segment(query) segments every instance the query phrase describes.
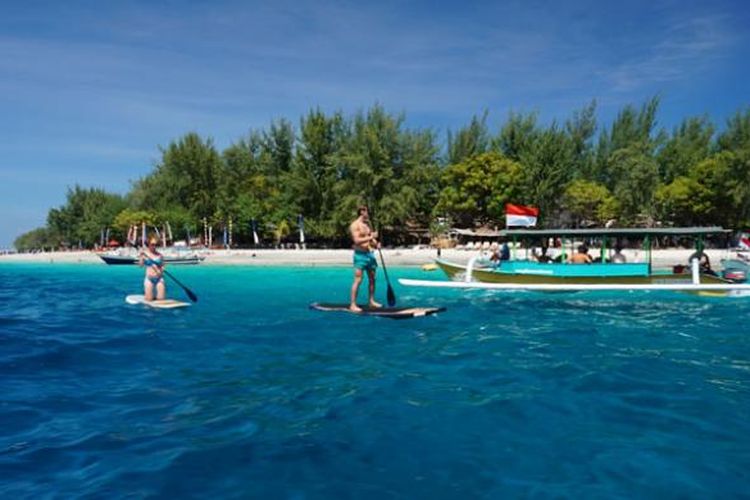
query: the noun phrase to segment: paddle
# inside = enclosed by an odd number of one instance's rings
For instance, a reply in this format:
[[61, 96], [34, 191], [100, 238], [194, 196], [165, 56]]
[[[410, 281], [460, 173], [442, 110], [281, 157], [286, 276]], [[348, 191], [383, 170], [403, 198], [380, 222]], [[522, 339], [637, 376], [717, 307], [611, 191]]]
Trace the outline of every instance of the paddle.
[[175, 277], [165, 269], [163, 269], [163, 273], [169, 277], [178, 285], [183, 289], [188, 296], [192, 302], [197, 302], [198, 298], [196, 294], [191, 291], [187, 286], [182, 283]]
[[393, 289], [390, 282], [387, 271], [382, 252], [379, 246], [378, 251], [380, 256], [381, 262], [383, 269], [387, 285], [387, 302], [390, 307], [394, 307], [396, 303], [396, 297]]

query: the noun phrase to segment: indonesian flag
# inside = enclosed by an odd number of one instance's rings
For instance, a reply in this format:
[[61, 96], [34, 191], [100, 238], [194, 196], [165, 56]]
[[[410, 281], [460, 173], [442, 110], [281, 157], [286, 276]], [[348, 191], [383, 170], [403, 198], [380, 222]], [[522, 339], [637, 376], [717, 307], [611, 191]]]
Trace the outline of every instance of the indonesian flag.
[[746, 250], [750, 250], [750, 235], [747, 235], [749, 234], [744, 232], [740, 234], [739, 239], [738, 245], [740, 249]]
[[520, 226], [525, 227], [536, 226], [537, 219], [539, 211], [538, 208], [512, 204], [508, 203], [506, 206], [506, 227], [515, 226]]

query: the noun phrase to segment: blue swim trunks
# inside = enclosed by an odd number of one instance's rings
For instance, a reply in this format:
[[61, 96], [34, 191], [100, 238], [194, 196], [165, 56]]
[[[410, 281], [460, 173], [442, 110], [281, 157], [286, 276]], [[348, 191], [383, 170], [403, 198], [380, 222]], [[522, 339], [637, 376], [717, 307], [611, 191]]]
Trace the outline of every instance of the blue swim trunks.
[[377, 262], [374, 253], [370, 251], [355, 250], [353, 258], [353, 264], [355, 268], [365, 271], [374, 270], [377, 268]]

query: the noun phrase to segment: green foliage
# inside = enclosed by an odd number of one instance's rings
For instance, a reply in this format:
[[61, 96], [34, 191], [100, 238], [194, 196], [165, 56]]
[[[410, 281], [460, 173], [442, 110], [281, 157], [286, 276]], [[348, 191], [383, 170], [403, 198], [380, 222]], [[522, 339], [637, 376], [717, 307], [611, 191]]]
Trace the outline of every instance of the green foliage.
[[59, 247], [59, 235], [55, 234], [49, 227], [43, 227], [32, 230], [21, 235], [16, 238], [13, 245], [18, 252], [26, 252], [34, 250], [49, 249], [55, 249]]
[[113, 227], [121, 232], [126, 232], [130, 227], [135, 225], [140, 226], [144, 223], [148, 225], [154, 225], [158, 219], [153, 212], [142, 210], [134, 210], [130, 208], [126, 208], [117, 214], [112, 223]]
[[673, 132], [672, 136], [667, 139], [663, 147], [657, 155], [661, 176], [664, 182], [668, 183], [679, 176], [684, 176], [695, 165], [709, 156], [711, 148], [711, 141], [714, 134], [714, 127], [705, 117], [687, 119], [678, 127]]
[[540, 209], [540, 218], [543, 222], [559, 209], [562, 187], [568, 184], [576, 171], [574, 146], [572, 142], [563, 130], [554, 123], [549, 127], [536, 133], [536, 139], [528, 145], [526, 149], [521, 152], [519, 162], [523, 167], [523, 171], [521, 191], [523, 198], [520, 202], [530, 203]]
[[617, 219], [618, 225], [671, 224], [719, 224], [734, 228], [750, 224], [750, 107], [729, 118], [726, 129], [716, 135], [714, 126], [706, 117], [688, 118], [668, 134], [657, 127], [658, 97], [637, 106], [625, 106], [609, 126], [598, 131], [593, 101], [562, 122], [540, 123], [535, 113], [511, 113], [494, 136], [487, 127], [488, 112], [472, 117], [467, 125], [447, 134], [445, 144], [432, 129], [408, 129], [403, 114], [390, 114], [379, 104], [351, 116], [314, 109], [300, 119], [297, 129], [287, 119], [274, 120], [267, 129], [256, 130], [219, 152], [211, 140], [190, 132], [161, 149], [161, 159], [151, 173], [136, 181], [126, 198], [93, 188], [71, 187], [65, 204], [49, 211], [46, 227], [18, 237], [21, 247], [90, 245], [99, 241], [101, 230], [110, 226], [121, 239], [131, 225], [170, 226], [178, 239], [187, 229], [194, 235], [200, 232], [204, 218], [218, 230], [232, 220], [235, 243], [252, 243], [250, 221], [256, 219], [261, 237], [279, 242], [294, 236], [298, 214], [305, 216], [308, 243], [348, 245], [348, 227], [361, 203], [369, 206], [375, 226], [383, 233], [386, 245], [408, 241], [410, 227], [435, 228], [437, 216], [464, 227], [480, 223], [502, 224], [505, 202], [538, 206], [543, 227], [559, 225], [569, 213], [578, 224]]
[[187, 208], [195, 218], [211, 217], [218, 212], [219, 173], [221, 168], [221, 158], [210, 139], [204, 141], [195, 133], [189, 133], [179, 140], [171, 143], [166, 149], [162, 150], [162, 162], [156, 166], [155, 171], [136, 183], [132, 196], [136, 208], [158, 210], [179, 206]]
[[631, 146], [617, 150], [610, 156], [607, 165], [614, 183], [614, 194], [620, 205], [621, 222], [638, 225], [652, 225], [655, 221], [654, 193], [659, 186], [660, 182], [656, 160], [645, 152], [640, 144], [632, 144]]
[[565, 124], [565, 138], [570, 144], [571, 151], [576, 172], [575, 171], [574, 176], [590, 176], [594, 165], [594, 157], [592, 145], [592, 141], [596, 131], [596, 120], [595, 116], [596, 106], [596, 101], [593, 101], [579, 111], [574, 112], [573, 116]]
[[455, 134], [449, 131], [447, 134], [447, 160], [448, 164], [455, 164], [471, 157], [488, 151], [490, 146], [490, 134], [486, 124], [488, 113], [486, 110], [481, 117], [473, 116], [469, 125], [461, 129]]
[[743, 111], [739, 111], [732, 117], [728, 120], [726, 130], [717, 138], [717, 146], [720, 151], [750, 151], [750, 106]]
[[436, 215], [449, 217], [463, 226], [470, 226], [475, 221], [486, 223], [502, 223], [506, 203], [523, 201], [521, 192], [522, 174], [522, 167], [519, 163], [509, 159], [497, 152], [491, 152], [473, 157], [463, 162], [449, 166], [445, 169], [442, 181], [443, 187], [436, 208]]
[[655, 199], [659, 214], [662, 219], [674, 221], [675, 224], [688, 226], [705, 224], [709, 222], [713, 208], [710, 198], [710, 192], [706, 187], [694, 179], [686, 176], [678, 176], [671, 183], [661, 186], [655, 193]]
[[86, 189], [77, 185], [68, 190], [66, 204], [56, 209], [51, 209], [48, 214], [47, 225], [52, 234], [59, 235], [60, 239], [57, 243], [63, 246], [77, 246], [79, 242], [85, 246], [90, 246], [100, 241], [102, 230], [112, 225], [113, 220], [118, 213], [125, 208], [125, 201], [120, 195], [108, 193], [98, 188], [90, 188]]
[[493, 149], [501, 152], [508, 158], [517, 161], [532, 148], [539, 135], [539, 131], [536, 114], [523, 114], [511, 113], [508, 120], [502, 127], [497, 137], [493, 143]]
[[602, 225], [608, 220], [617, 216], [618, 205], [615, 199], [606, 187], [595, 182], [579, 179], [569, 184], [565, 191], [563, 204], [579, 226], [586, 223], [594, 222]]

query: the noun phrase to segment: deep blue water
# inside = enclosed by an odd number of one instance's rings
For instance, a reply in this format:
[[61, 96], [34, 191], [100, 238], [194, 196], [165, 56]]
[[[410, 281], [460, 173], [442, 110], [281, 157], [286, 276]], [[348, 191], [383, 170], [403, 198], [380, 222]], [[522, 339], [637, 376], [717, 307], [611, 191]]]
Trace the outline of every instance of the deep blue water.
[[[397, 321], [307, 310], [310, 301], [347, 301], [350, 269], [201, 267], [171, 269], [201, 297], [197, 305], [184, 310], [161, 311], [124, 304], [125, 294], [140, 293], [141, 269], [87, 265], [0, 265], [0, 498], [76, 497], [335, 498], [664, 497], [740, 497], [750, 492], [750, 300], [699, 298], [658, 294], [596, 295], [489, 294], [395, 288], [400, 304], [444, 305], [449, 311], [433, 317]], [[428, 277], [418, 269], [389, 269], [392, 276]]]

